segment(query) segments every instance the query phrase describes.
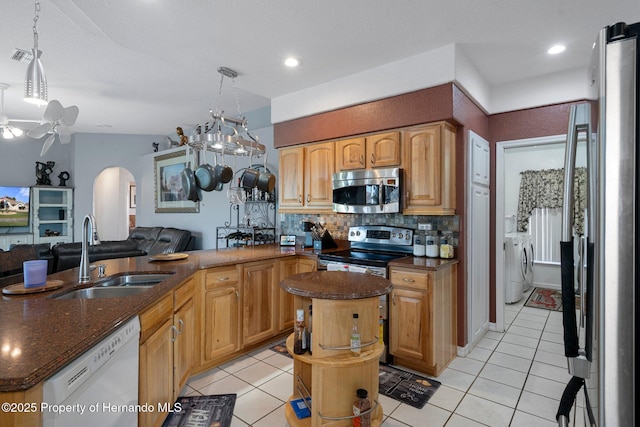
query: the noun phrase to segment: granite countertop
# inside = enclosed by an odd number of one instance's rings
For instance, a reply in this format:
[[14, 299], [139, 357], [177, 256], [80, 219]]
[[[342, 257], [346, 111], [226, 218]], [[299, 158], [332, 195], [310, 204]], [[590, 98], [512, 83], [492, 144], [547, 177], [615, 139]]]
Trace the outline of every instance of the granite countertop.
[[0, 299], [0, 392], [25, 390], [39, 383], [88, 350], [131, 318], [139, 314], [198, 270], [209, 268], [297, 255], [314, 255], [314, 251], [305, 251], [295, 247], [287, 248], [274, 244], [225, 249], [188, 252], [190, 256], [185, 260], [162, 262], [150, 262], [146, 256], [99, 261], [94, 264], [105, 264], [107, 276], [128, 272], [174, 272], [170, 278], [140, 294], [121, 298], [77, 299], [53, 299], [52, 297], [74, 289], [89, 287], [96, 281], [97, 270], [91, 273], [92, 281], [85, 284], [78, 284], [78, 268], [71, 269], [48, 276], [50, 280], [58, 279], [64, 282], [63, 288], [30, 295], [3, 295]]
[[458, 259], [446, 259], [423, 257], [406, 256], [408, 257], [399, 258], [389, 262], [389, 267], [409, 267], [435, 271], [447, 268], [458, 263]]
[[[298, 255], [309, 256], [317, 255], [318, 251], [293, 247], [281, 247], [277, 244], [261, 245], [215, 250], [188, 251], [189, 257], [183, 260], [162, 262], [150, 262], [147, 256], [106, 260], [94, 263], [105, 264], [107, 276], [135, 272], [166, 272], [175, 273], [168, 279], [141, 294], [121, 298], [87, 299], [55, 299], [51, 297], [76, 289], [90, 287], [95, 283], [97, 272], [91, 272], [92, 280], [85, 284], [78, 284], [78, 268], [71, 269], [48, 276], [48, 280], [63, 280], [63, 288], [29, 295], [2, 295], [0, 299], [0, 392], [26, 390], [46, 379], [58, 370], [91, 348], [130, 319], [143, 311], [173, 289], [198, 270]], [[422, 258], [406, 257], [392, 263], [392, 265], [438, 269], [458, 261]], [[354, 293], [359, 292], [359, 299], [372, 289], [364, 290], [355, 283]], [[344, 249], [344, 242], [338, 242], [339, 248], [322, 251], [327, 252]], [[383, 283], [377, 295], [388, 294]], [[332, 294], [325, 290], [326, 295]]]
[[350, 272], [336, 271], [317, 271], [313, 272], [296, 274], [283, 279], [280, 284], [281, 288], [288, 292], [299, 296], [322, 299], [339, 300], [345, 300], [375, 297], [387, 294], [392, 291], [392, 285], [390, 281], [377, 275]]

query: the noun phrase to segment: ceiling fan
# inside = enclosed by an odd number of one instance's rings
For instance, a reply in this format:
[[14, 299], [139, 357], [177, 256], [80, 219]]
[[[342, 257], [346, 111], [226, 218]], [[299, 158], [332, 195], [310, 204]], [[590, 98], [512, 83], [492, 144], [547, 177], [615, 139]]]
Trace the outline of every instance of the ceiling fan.
[[11, 119], [5, 115], [4, 106], [4, 92], [11, 86], [4, 83], [0, 83], [1, 98], [0, 109], [0, 135], [2, 135], [4, 139], [11, 139], [15, 137], [19, 137], [23, 135], [24, 131], [16, 126], [11, 125], [12, 122], [34, 122], [38, 123], [37, 121], [29, 120], [25, 120]]
[[40, 156], [44, 156], [54, 142], [57, 135], [61, 144], [68, 144], [71, 140], [71, 133], [69, 129], [76, 121], [79, 111], [78, 106], [63, 107], [60, 102], [56, 100], [52, 100], [48, 104], [43, 116], [42, 124], [31, 129], [27, 132], [27, 136], [36, 139], [41, 138], [47, 134], [51, 134], [45, 141]]

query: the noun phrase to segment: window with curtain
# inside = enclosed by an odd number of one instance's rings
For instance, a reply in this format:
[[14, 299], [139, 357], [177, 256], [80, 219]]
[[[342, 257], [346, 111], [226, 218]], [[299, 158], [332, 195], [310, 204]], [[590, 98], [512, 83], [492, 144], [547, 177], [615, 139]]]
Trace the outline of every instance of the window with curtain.
[[[518, 202], [517, 221], [517, 231], [526, 232], [528, 228], [529, 218], [535, 208], [562, 208], [563, 189], [564, 169], [560, 169], [531, 170], [521, 171], [521, 178]], [[586, 186], [586, 167], [576, 168], [574, 180], [574, 232], [579, 235], [583, 234], [584, 222], [584, 211], [587, 203]]]

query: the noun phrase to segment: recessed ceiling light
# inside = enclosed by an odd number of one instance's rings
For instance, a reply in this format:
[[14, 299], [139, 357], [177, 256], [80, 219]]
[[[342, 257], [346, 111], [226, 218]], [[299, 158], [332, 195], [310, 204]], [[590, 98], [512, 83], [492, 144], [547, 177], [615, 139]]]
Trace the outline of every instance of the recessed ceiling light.
[[292, 57], [289, 57], [285, 59], [284, 64], [288, 67], [296, 67], [300, 65], [300, 61], [296, 58]]
[[558, 44], [551, 47], [547, 52], [550, 54], [558, 54], [562, 52], [567, 48], [563, 45]]

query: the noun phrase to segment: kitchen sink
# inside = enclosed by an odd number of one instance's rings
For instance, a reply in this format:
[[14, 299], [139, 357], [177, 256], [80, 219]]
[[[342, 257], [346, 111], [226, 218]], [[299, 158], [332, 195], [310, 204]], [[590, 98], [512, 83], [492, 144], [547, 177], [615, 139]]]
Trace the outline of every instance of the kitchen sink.
[[150, 289], [150, 286], [137, 286], [134, 285], [130, 286], [125, 286], [121, 287], [117, 286], [113, 287], [108, 287], [96, 286], [88, 288], [75, 290], [56, 297], [54, 299], [88, 299], [103, 298], [126, 297], [139, 294]]
[[134, 273], [132, 274], [128, 274], [108, 277], [95, 283], [94, 287], [116, 287], [145, 286], [152, 286], [161, 282], [170, 277], [174, 273]]
[[133, 273], [107, 277], [97, 282], [92, 287], [74, 290], [54, 297], [56, 299], [87, 299], [104, 298], [125, 297], [139, 294], [170, 277], [174, 273]]

